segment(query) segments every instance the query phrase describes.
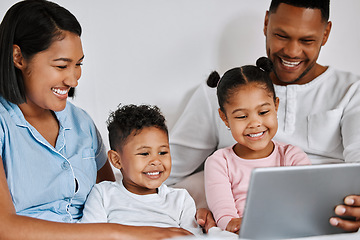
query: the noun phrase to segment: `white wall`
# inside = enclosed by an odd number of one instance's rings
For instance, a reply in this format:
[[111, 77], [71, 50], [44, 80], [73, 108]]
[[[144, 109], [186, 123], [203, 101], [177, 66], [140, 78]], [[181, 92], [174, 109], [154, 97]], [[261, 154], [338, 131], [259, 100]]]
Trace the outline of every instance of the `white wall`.
[[[59, 4], [70, 10], [79, 20], [83, 28], [82, 38], [85, 55], [83, 72], [74, 102], [87, 111], [92, 116], [102, 135], [107, 146], [107, 132], [105, 122], [110, 111], [115, 109], [118, 104], [139, 103], [155, 104], [159, 106], [167, 118], [170, 129], [182, 111], [188, 98], [199, 83], [205, 81], [211, 70], [218, 70], [220, 74], [230, 68], [246, 64], [254, 64], [259, 56], [265, 55], [264, 38], [262, 31], [264, 15], [271, 0], [246, 1], [242, 0], [74, 0], [54, 0]], [[331, 18], [333, 26], [329, 41], [320, 54], [319, 63], [354, 72], [360, 75], [360, 30], [356, 27], [360, 21], [360, 0], [331, 0]], [[4, 15], [7, 9], [13, 4], [13, 0], [0, 0], [0, 18]]]

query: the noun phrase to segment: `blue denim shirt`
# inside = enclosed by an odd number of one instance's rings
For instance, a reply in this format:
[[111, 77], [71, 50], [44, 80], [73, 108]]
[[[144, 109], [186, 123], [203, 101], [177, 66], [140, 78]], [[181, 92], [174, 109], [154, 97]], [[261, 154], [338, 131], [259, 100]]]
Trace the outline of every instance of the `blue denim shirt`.
[[90, 116], [81, 109], [68, 102], [64, 110], [55, 113], [59, 122], [60, 128], [55, 148], [45, 140], [39, 132], [27, 122], [18, 106], [7, 101], [0, 96], [0, 152], [3, 162], [8, 185], [17, 214], [48, 220], [60, 222], [75, 222], [81, 218], [84, 204], [87, 196], [96, 181], [97, 172], [104, 164], [107, 158], [106, 151], [101, 138]]

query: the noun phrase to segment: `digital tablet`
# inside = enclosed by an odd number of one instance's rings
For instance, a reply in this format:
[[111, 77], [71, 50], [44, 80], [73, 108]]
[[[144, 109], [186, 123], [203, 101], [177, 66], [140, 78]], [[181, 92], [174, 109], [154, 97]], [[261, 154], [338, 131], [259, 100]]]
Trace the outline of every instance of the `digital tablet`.
[[329, 224], [330, 217], [334, 216], [334, 207], [339, 204], [342, 204], [345, 196], [353, 194], [360, 194], [360, 163], [345, 163], [343, 164], [330, 164], [306, 166], [295, 166], [260, 168], [254, 169], [252, 173], [239, 237], [251, 239], [276, 239], [305, 237], [319, 235], [325, 235], [346, 232]]

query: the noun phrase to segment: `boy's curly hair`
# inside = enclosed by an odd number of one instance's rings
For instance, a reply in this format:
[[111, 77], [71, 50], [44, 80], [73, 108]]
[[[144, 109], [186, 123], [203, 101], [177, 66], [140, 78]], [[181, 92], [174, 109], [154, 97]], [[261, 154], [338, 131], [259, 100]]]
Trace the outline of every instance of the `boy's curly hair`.
[[135, 136], [137, 134], [144, 128], [149, 127], [154, 127], [158, 128], [168, 134], [168, 130], [165, 122], [165, 118], [162, 114], [160, 110], [157, 106], [145, 105], [137, 105], [131, 104], [122, 106], [119, 104], [117, 111], [111, 112], [107, 122], [107, 128], [109, 132], [109, 138], [110, 148], [115, 151], [121, 151], [126, 142], [128, 137], [132, 134]]

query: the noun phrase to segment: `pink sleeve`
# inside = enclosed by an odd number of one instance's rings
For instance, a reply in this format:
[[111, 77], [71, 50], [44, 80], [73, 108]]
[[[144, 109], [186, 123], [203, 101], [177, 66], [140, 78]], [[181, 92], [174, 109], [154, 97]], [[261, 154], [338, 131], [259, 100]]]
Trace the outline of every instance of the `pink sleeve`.
[[238, 218], [237, 209], [236, 209], [231, 187], [226, 159], [220, 154], [216, 153], [212, 155], [206, 160], [205, 165], [204, 173], [205, 179], [205, 188], [206, 198], [209, 208], [213, 214], [216, 222], [219, 227], [224, 230], [229, 222], [233, 218]]
[[296, 146], [290, 145], [289, 144], [285, 152], [285, 158], [286, 164], [284, 164], [290, 166], [301, 165], [311, 165], [311, 162], [308, 157], [306, 153], [300, 148]]

